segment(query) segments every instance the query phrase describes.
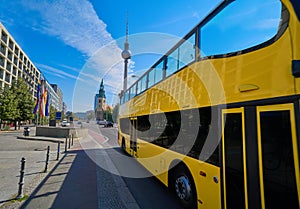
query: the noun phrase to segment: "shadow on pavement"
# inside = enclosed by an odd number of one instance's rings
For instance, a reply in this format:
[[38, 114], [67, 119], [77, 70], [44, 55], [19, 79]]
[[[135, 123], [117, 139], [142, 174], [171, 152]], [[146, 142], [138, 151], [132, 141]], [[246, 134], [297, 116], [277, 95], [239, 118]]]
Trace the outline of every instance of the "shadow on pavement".
[[66, 152], [68, 153], [63, 156], [55, 167], [51, 170], [47, 176], [34, 191], [26, 202], [20, 207], [21, 209], [34, 208], [80, 208], [93, 209], [98, 208], [97, 191], [97, 186], [96, 165], [83, 150], [74, 150]]

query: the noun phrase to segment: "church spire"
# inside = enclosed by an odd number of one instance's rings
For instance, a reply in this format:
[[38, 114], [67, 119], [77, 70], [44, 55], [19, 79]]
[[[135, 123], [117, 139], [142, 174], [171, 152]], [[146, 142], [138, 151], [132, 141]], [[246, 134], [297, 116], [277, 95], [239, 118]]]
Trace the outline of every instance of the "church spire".
[[105, 91], [104, 89], [103, 78], [100, 85], [99, 94], [99, 98], [106, 98]]

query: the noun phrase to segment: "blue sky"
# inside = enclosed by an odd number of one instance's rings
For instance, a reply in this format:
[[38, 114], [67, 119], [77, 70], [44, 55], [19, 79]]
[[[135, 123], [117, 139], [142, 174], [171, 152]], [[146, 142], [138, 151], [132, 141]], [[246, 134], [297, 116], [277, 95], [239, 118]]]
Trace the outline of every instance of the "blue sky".
[[[139, 76], [176, 42], [187, 33], [216, 6], [221, 2], [217, 0], [182, 0], [164, 1], [159, 0], [145, 1], [129, 0], [125, 1], [117, 0], [20, 0], [12, 1], [0, 0], [0, 20], [31, 60], [43, 73], [49, 82], [58, 84], [62, 91], [69, 110], [75, 112], [93, 109], [94, 97], [98, 90], [102, 77], [104, 81], [108, 104], [117, 104], [117, 95], [122, 87], [123, 63], [120, 54], [123, 48], [125, 32], [126, 15], [128, 11], [129, 27], [129, 36], [130, 48], [133, 55], [130, 65], [129, 73]], [[269, 38], [276, 30], [278, 23], [278, 0], [255, 0], [251, 1], [237, 0], [243, 3], [238, 8], [245, 13], [237, 11], [229, 16], [232, 18], [227, 25], [212, 22], [211, 26], [206, 30], [211, 31], [206, 38], [213, 37], [210, 33], [217, 30], [224, 31], [226, 27], [239, 36], [239, 32], [245, 23], [238, 21], [242, 15], [248, 20], [247, 27], [241, 30], [250, 35], [235, 47], [239, 49], [242, 43], [244, 48]], [[276, 10], [261, 10], [261, 4], [266, 8], [275, 5]], [[222, 52], [227, 50], [218, 47], [215, 47]], [[262, 14], [264, 18], [257, 18], [258, 14]], [[134, 78], [130, 77], [128, 82], [132, 82]], [[231, 36], [221, 35], [226, 38]], [[252, 29], [252, 33], [247, 32]], [[213, 43], [217, 43], [214, 38]], [[207, 51], [208, 54], [213, 52]]]

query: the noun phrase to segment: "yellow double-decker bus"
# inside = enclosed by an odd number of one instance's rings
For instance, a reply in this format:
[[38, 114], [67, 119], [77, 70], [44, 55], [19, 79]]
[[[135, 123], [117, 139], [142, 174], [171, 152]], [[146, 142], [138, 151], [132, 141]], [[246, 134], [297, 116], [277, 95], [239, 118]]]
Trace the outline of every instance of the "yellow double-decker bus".
[[[124, 151], [134, 157], [176, 195], [185, 208], [228, 209], [272, 209], [281, 208], [298, 209], [300, 204], [299, 150], [300, 144], [300, 0], [283, 0], [249, 1], [243, 0], [225, 1], [221, 3], [180, 41], [162, 57], [131, 86], [122, 94], [120, 100], [118, 142]], [[269, 31], [267, 35], [259, 35], [263, 28]], [[226, 30], [231, 32], [226, 35]]]

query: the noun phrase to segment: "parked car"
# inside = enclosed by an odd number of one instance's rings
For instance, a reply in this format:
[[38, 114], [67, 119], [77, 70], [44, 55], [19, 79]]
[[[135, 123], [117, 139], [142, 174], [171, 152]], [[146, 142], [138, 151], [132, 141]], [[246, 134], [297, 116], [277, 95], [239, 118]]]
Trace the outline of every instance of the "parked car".
[[70, 124], [67, 120], [63, 120], [61, 124], [63, 128], [64, 127], [69, 127], [70, 125]]
[[110, 121], [106, 121], [106, 124], [105, 122], [104, 127], [113, 127], [114, 123]]

